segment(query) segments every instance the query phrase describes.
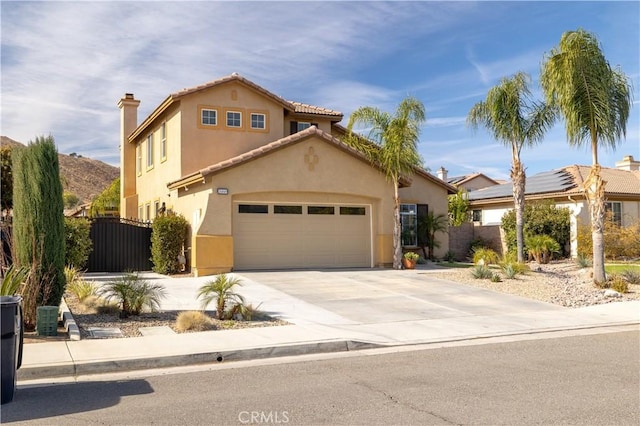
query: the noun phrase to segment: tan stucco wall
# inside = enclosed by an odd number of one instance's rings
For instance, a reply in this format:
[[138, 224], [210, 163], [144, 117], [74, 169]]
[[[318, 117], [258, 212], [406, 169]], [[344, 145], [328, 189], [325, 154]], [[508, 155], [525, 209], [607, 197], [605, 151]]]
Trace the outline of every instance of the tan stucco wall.
[[[392, 189], [382, 174], [368, 164], [316, 137], [310, 137], [286, 148], [207, 178], [206, 190], [200, 191], [195, 186], [188, 191], [180, 190], [176, 210], [183, 213], [191, 221], [189, 211], [204, 206], [201, 225], [194, 232], [197, 236], [228, 237], [233, 236], [232, 215], [235, 201], [274, 201], [317, 202], [339, 204], [351, 203], [371, 205], [372, 217], [374, 263], [387, 263], [391, 252], [392, 214]], [[233, 259], [233, 244], [222, 247], [209, 247], [210, 254], [194, 256], [196, 262], [207, 262], [193, 265], [200, 270], [218, 267], [222, 259]], [[218, 195], [216, 188], [228, 188], [229, 195]], [[308, 159], [311, 151], [311, 158], [317, 159], [312, 168], [305, 160], [306, 155]], [[213, 263], [213, 253], [219, 253], [228, 250]], [[227, 267], [233, 268], [232, 261]]]
[[[430, 213], [432, 212], [436, 215], [442, 214], [447, 216], [448, 212], [448, 191], [443, 187], [436, 185], [420, 175], [414, 174], [411, 178], [412, 182], [410, 187], [400, 188], [399, 193], [401, 203], [428, 204]], [[440, 232], [436, 234], [436, 240], [440, 243], [440, 247], [434, 250], [434, 255], [438, 258], [442, 258], [449, 249], [449, 243], [448, 234]]]

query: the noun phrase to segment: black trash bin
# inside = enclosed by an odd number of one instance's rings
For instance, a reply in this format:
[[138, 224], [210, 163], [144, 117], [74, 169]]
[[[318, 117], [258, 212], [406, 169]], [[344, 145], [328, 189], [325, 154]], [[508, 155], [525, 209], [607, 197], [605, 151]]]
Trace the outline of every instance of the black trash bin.
[[0, 307], [1, 314], [0, 318], [1, 338], [0, 380], [1, 382], [1, 403], [4, 404], [13, 401], [17, 378], [17, 369], [20, 368], [22, 361], [22, 352], [24, 331], [22, 325], [22, 308], [21, 303], [23, 299], [19, 296], [0, 296]]

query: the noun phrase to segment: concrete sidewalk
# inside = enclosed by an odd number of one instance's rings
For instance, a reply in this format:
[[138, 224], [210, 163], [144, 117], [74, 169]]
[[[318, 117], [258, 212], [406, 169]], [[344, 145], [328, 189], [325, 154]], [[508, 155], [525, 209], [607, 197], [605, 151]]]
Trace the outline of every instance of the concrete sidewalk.
[[[372, 296], [396, 303], [403, 298], [412, 306], [419, 305], [411, 319], [389, 321], [384, 314], [375, 322], [358, 320], [372, 318], [369, 311], [350, 314], [340, 303], [338, 311], [348, 314], [351, 318], [320, 306], [336, 306], [336, 300], [308, 303], [305, 298], [318, 296], [317, 288], [305, 294], [302, 283], [297, 287], [298, 297], [257, 282], [258, 275], [240, 274], [245, 284], [241, 290], [250, 302], [264, 303], [261, 309], [288, 321], [292, 325], [114, 339], [99, 339], [29, 344], [25, 346], [22, 366], [18, 371], [18, 382], [134, 370], [330, 352], [347, 351], [369, 348], [457, 341], [493, 337], [634, 324], [640, 324], [640, 301], [611, 303], [575, 309], [564, 308], [500, 294], [440, 280], [431, 280], [423, 275], [394, 273], [404, 283], [395, 290], [384, 283], [388, 271], [378, 271], [368, 275], [358, 271], [368, 287], [379, 277], [382, 285], [393, 289]], [[206, 278], [174, 279], [164, 309], [193, 309], [198, 306], [192, 295]], [[474, 300], [473, 304], [451, 301], [429, 302], [429, 294], [423, 294], [426, 287], [441, 290], [439, 286], [444, 286], [466, 300]], [[359, 283], [353, 281], [353, 273], [345, 272], [342, 277], [350, 280], [349, 285], [357, 287]], [[330, 273], [332, 282], [341, 277], [340, 273]], [[370, 301], [354, 300], [354, 307]], [[494, 307], [478, 307], [496, 300]], [[346, 304], [351, 296], [345, 296], [339, 301]], [[421, 284], [415, 288], [410, 285], [412, 280]], [[500, 311], [503, 304], [513, 308]], [[158, 281], [171, 278], [155, 276]]]

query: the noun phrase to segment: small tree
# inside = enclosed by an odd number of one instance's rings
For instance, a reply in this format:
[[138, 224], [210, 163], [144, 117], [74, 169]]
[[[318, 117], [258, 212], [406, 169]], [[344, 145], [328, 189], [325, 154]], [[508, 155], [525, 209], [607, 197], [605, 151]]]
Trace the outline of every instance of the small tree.
[[53, 137], [36, 137], [35, 142], [30, 142], [27, 147], [14, 150], [13, 166], [14, 178], [13, 209], [14, 239], [16, 262], [19, 266], [31, 267], [32, 271], [24, 297], [35, 298], [35, 300], [25, 301], [25, 306], [33, 306], [34, 312], [25, 312], [25, 317], [35, 316], [35, 307], [39, 305], [59, 305], [65, 288], [64, 266], [65, 252], [62, 187], [60, 182], [58, 156]]
[[465, 188], [459, 187], [457, 194], [449, 196], [448, 203], [448, 211], [450, 224], [453, 226], [459, 226], [465, 223], [469, 220], [469, 207], [468, 192]]
[[95, 217], [103, 215], [107, 212], [112, 212], [119, 213], [120, 197], [120, 178], [118, 177], [100, 194], [93, 199], [89, 212], [89, 217]]
[[[440, 247], [440, 243], [436, 240], [435, 235], [438, 232], [447, 232], [447, 217], [443, 214], [434, 215], [430, 210], [426, 215], [420, 218], [418, 224], [418, 232], [420, 236], [420, 240], [428, 249], [427, 257], [432, 260], [434, 259], [434, 249]], [[424, 253], [424, 246], [423, 251]]]
[[233, 287], [242, 285], [238, 278], [230, 278], [225, 273], [217, 276], [215, 280], [206, 282], [199, 290], [197, 298], [201, 300], [201, 306], [204, 311], [211, 302], [216, 302], [216, 315], [218, 320], [228, 319], [236, 309], [234, 308], [244, 304], [244, 298], [239, 294], [234, 292]]
[[65, 231], [65, 243], [66, 249], [65, 260], [65, 264], [73, 266], [78, 269], [83, 269], [92, 250], [92, 241], [90, 237], [90, 233], [91, 225], [89, 221], [83, 218], [72, 218], [66, 217], [64, 221]]
[[153, 266], [153, 271], [162, 274], [167, 274], [179, 272], [179, 267], [178, 256], [181, 255], [188, 233], [189, 225], [185, 218], [179, 215], [169, 215], [156, 218], [153, 223], [151, 241], [152, 245], [151, 249]]

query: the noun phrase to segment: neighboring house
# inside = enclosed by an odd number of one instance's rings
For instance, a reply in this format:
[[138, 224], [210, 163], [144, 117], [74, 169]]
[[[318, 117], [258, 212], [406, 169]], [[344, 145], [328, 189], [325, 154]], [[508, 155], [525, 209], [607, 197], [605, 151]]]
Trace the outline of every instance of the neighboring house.
[[476, 190], [503, 183], [503, 182], [495, 180], [481, 173], [475, 173], [467, 175], [448, 177], [448, 171], [442, 167], [437, 172], [437, 176], [442, 180], [457, 188], [463, 188], [469, 191]]
[[[375, 267], [392, 264], [393, 189], [379, 169], [362, 154], [341, 142], [345, 129], [337, 123], [344, 117], [340, 112], [286, 100], [235, 74], [169, 95], [148, 117], [138, 124], [137, 109], [140, 102], [128, 93], [120, 100], [121, 118], [121, 217], [153, 220], [162, 209], [183, 215], [191, 225], [191, 235], [185, 251], [192, 271], [197, 276], [244, 269], [338, 267]], [[430, 211], [447, 214], [447, 195], [456, 192], [454, 188], [421, 169], [416, 169], [416, 174], [403, 181], [401, 191], [403, 233], [407, 247], [417, 246], [416, 227], [418, 215]], [[449, 248], [445, 233], [438, 253], [441, 257]]]
[[[591, 170], [591, 166], [573, 165], [540, 173], [527, 178], [526, 183], [525, 198], [527, 202], [538, 200], [550, 200], [560, 207], [569, 207], [571, 211], [571, 255], [577, 256], [577, 225], [582, 224], [587, 226], [590, 222], [589, 207], [583, 191], [583, 185]], [[621, 161], [616, 163], [616, 168], [601, 168], [601, 175], [606, 183], [605, 189], [606, 207], [613, 215], [613, 220], [623, 226], [628, 226], [640, 220], [640, 162], [634, 160], [632, 156], [627, 156]], [[512, 184], [508, 183], [469, 192], [470, 207], [473, 222], [477, 225], [500, 225], [503, 214], [513, 208]]]

